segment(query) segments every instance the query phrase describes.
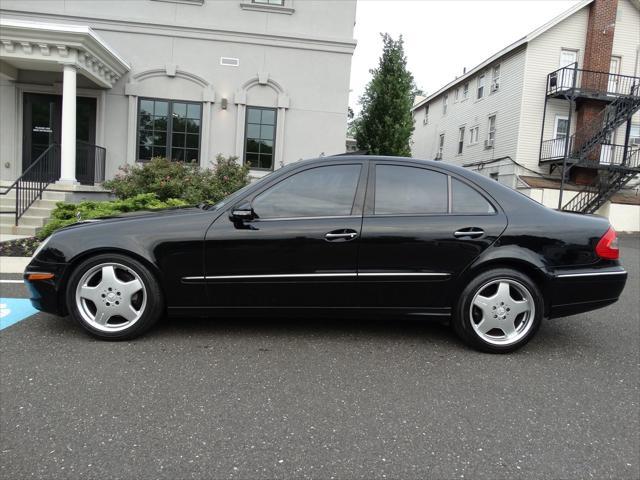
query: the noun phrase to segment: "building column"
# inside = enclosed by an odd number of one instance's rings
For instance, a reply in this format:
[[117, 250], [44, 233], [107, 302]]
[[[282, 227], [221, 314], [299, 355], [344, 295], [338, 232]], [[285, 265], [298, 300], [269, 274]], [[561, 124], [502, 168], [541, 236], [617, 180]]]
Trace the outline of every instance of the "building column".
[[76, 85], [77, 81], [76, 74], [76, 67], [65, 63], [63, 73], [62, 123], [61, 140], [61, 174], [60, 183], [77, 184], [76, 175]]

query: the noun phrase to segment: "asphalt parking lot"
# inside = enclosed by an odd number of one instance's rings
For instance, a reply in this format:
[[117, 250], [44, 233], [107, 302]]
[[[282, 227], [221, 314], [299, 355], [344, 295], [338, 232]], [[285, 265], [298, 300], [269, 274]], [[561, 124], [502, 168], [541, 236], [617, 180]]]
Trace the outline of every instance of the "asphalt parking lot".
[[[598, 478], [640, 478], [639, 374], [640, 370], [640, 237], [622, 237], [623, 262], [631, 275], [621, 301], [605, 309], [545, 323], [535, 339], [517, 354], [498, 356], [478, 353], [463, 346], [446, 326], [414, 320], [270, 320], [256, 319], [166, 321], [145, 337], [133, 342], [107, 343], [90, 339], [72, 321], [38, 313], [0, 331], [0, 478], [36, 478], [368, 478]], [[27, 297], [22, 284], [2, 284], [2, 297]]]

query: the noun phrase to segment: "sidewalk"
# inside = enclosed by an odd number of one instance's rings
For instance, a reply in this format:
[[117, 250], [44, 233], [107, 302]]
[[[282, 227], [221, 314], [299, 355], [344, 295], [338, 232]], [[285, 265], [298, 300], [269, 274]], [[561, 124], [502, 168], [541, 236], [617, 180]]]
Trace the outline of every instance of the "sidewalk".
[[27, 265], [30, 261], [32, 257], [14, 257], [2, 256], [0, 259], [0, 274], [13, 273], [23, 273]]

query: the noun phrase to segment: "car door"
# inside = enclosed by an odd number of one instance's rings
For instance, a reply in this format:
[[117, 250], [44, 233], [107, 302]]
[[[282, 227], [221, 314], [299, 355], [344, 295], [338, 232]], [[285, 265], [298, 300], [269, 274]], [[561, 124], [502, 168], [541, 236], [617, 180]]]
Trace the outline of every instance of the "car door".
[[205, 273], [209, 304], [213, 307], [243, 307], [260, 308], [283, 307], [327, 307], [350, 306], [354, 304], [353, 289], [357, 273], [357, 255], [362, 219], [362, 207], [366, 185], [367, 163], [341, 161], [305, 166], [275, 180], [249, 197], [238, 201], [224, 214], [215, 221], [206, 234], [205, 249]]
[[456, 277], [504, 231], [507, 223], [506, 217], [497, 204], [478, 188], [462, 178], [418, 164], [391, 162], [376, 162], [370, 171], [363, 219], [358, 268], [358, 291], [359, 301], [363, 307], [420, 309], [438, 315], [447, 315], [453, 299], [459, 292], [450, 291]]

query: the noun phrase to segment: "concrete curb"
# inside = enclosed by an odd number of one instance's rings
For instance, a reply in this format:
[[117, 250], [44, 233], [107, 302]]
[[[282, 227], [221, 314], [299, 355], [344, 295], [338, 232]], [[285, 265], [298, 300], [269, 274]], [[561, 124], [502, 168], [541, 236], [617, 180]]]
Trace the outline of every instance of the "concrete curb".
[[30, 261], [32, 257], [18, 257], [2, 256], [0, 259], [0, 274], [13, 273], [23, 273], [27, 265]]

